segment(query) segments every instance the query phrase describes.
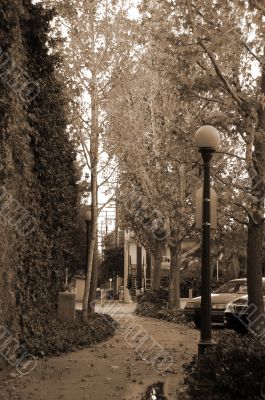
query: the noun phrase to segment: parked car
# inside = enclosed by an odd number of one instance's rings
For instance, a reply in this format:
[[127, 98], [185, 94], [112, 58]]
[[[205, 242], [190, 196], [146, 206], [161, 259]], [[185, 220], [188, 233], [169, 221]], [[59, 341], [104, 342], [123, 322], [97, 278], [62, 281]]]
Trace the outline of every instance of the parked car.
[[[213, 323], [224, 323], [224, 314], [228, 304], [232, 301], [238, 298], [247, 294], [247, 278], [242, 278], [240, 279], [235, 279], [229, 281], [223, 285], [221, 287], [211, 294], [211, 308], [212, 306], [211, 314]], [[193, 321], [197, 327], [200, 327], [201, 315], [201, 297], [197, 297], [190, 300], [185, 304], [184, 313], [186, 317], [189, 321]], [[265, 285], [265, 279], [264, 282]]]
[[[237, 330], [244, 331], [248, 331], [249, 327], [249, 320], [248, 318], [250, 314], [256, 310], [248, 304], [248, 295], [245, 295], [229, 302], [226, 308], [224, 316], [224, 321], [225, 327], [230, 328]], [[264, 305], [265, 303], [265, 278], [263, 278], [263, 283]]]
[[229, 302], [226, 308], [224, 316], [224, 324], [226, 328], [231, 328], [237, 330], [247, 330], [248, 321], [247, 316], [248, 318], [248, 295], [245, 295]]

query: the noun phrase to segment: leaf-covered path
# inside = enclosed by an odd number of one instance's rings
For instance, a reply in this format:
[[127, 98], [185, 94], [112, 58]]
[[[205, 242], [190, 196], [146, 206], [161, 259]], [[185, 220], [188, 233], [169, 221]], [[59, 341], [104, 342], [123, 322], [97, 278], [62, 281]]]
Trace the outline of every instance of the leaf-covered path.
[[[189, 360], [196, 351], [199, 332], [186, 326], [155, 320], [135, 316], [132, 312], [132, 306], [118, 305], [109, 312], [119, 321], [119, 329], [113, 338], [92, 348], [85, 349], [61, 356], [39, 361], [37, 369], [27, 377], [10, 377], [5, 383], [1, 384], [0, 395], [0, 400], [55, 400], [59, 399], [68, 400], [99, 400], [118, 399], [135, 400], [141, 399], [148, 386], [158, 382], [165, 382], [165, 391], [168, 399], [176, 399], [175, 393], [178, 382], [182, 376], [182, 365]], [[157, 372], [153, 366], [137, 353], [136, 349], [143, 337], [159, 346], [173, 357], [173, 362], [168, 367], [164, 373]], [[128, 324], [136, 329], [128, 336]]]

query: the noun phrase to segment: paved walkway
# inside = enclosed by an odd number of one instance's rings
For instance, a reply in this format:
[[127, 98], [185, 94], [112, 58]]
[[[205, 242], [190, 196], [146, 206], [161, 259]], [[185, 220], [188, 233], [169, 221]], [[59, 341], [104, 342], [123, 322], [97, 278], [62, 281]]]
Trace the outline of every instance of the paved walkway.
[[[123, 308], [124, 312], [134, 312], [134, 311], [136, 307], [136, 303], [126, 304], [125, 305], [122, 301], [120, 304], [123, 304]], [[186, 303], [189, 299], [187, 298], [181, 298], [180, 301], [180, 307], [183, 308], [185, 307]], [[99, 312], [104, 312], [100, 302], [99, 300], [96, 306], [96, 311]], [[83, 303], [79, 302], [77, 303], [76, 304], [76, 309], [78, 310], [82, 310], [82, 304]], [[114, 302], [117, 304], [119, 304], [118, 300]]]
[[166, 322], [138, 317], [132, 314], [135, 305], [124, 305], [120, 303], [108, 303], [103, 307], [99, 306], [96, 311], [110, 313], [120, 324], [117, 334], [111, 339], [92, 348], [82, 350], [62, 356], [39, 361], [37, 369], [27, 377], [17, 378], [10, 378], [0, 389], [0, 400], [55, 400], [59, 399], [68, 400], [107, 400], [111, 399], [128, 400], [140, 400], [145, 392], [148, 386], [159, 381], [165, 382], [165, 387], [167, 399], [176, 399], [175, 393], [178, 382], [182, 376], [182, 365], [189, 360], [196, 351], [199, 333], [197, 330], [184, 326]]

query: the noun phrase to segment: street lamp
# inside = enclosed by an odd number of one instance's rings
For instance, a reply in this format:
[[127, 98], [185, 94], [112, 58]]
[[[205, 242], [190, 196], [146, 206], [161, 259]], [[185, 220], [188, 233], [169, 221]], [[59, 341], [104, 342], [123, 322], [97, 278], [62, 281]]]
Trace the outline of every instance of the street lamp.
[[220, 135], [216, 128], [206, 125], [199, 128], [195, 135], [195, 141], [203, 160], [204, 173], [203, 186], [203, 203], [202, 226], [202, 247], [201, 270], [201, 334], [198, 346], [198, 355], [202, 354], [205, 349], [213, 344], [211, 330], [211, 290], [210, 279], [211, 275], [210, 262], [210, 239], [211, 231], [210, 208], [210, 164], [213, 154], [219, 146], [220, 140]]

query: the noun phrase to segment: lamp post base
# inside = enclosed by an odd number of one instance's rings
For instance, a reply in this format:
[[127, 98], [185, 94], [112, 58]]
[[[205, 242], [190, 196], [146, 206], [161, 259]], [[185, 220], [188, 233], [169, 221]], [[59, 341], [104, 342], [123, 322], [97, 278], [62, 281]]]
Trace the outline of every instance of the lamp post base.
[[211, 347], [217, 343], [215, 342], [211, 339], [208, 340], [200, 340], [198, 344], [198, 356], [202, 355], [207, 348]]

